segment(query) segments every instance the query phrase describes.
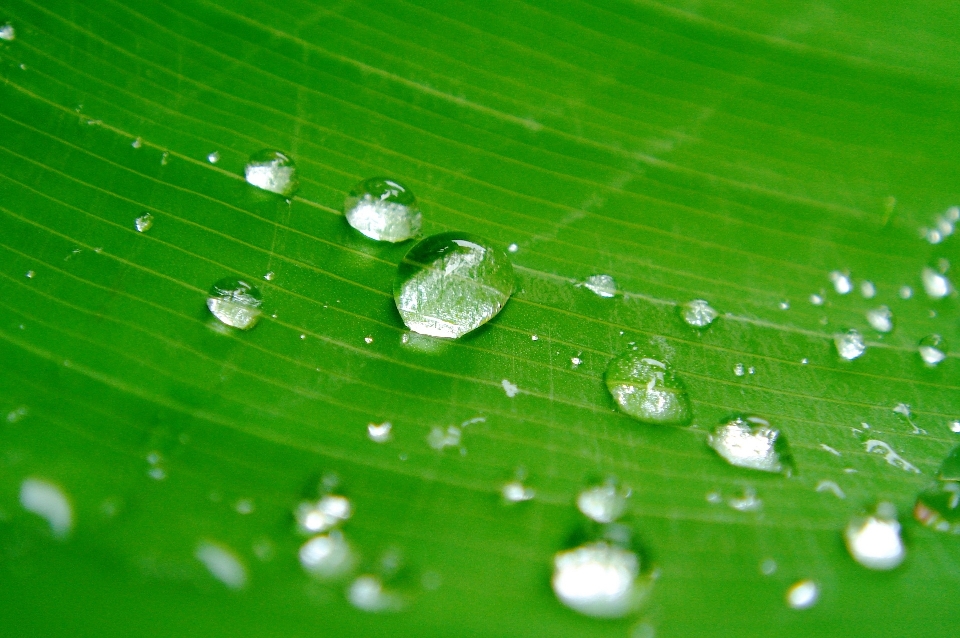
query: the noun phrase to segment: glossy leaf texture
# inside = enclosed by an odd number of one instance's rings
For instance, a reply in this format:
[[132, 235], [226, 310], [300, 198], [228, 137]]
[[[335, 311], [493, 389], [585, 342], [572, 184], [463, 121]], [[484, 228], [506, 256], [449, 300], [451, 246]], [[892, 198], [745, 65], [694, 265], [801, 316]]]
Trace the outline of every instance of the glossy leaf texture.
[[[928, 234], [960, 199], [960, 46], [956, 3], [555, 0], [317, 2], [248, 0], [8, 1], [0, 9], [16, 36], [0, 41], [0, 409], [0, 569], [4, 635], [400, 636], [792, 636], [951, 635], [956, 629], [960, 538], [923, 527], [910, 516], [915, 500], [960, 438], [949, 425], [960, 416], [960, 363], [954, 351], [936, 366], [925, 365], [916, 347], [929, 334], [960, 347], [957, 296], [928, 297], [920, 274], [928, 267], [957, 281], [960, 240], [944, 231], [934, 244]], [[402, 181], [421, 203], [424, 235], [456, 231], [481, 236], [511, 257], [517, 280], [514, 295], [493, 322], [454, 342], [408, 334], [394, 306], [392, 286], [409, 243], [371, 242], [343, 220], [343, 199], [358, 181], [379, 175]], [[609, 478], [629, 493], [625, 514], [657, 579], [644, 609], [626, 619], [600, 620], [579, 615], [558, 603], [549, 585], [552, 561], [584, 522], [574, 503], [582, 487]], [[350, 605], [346, 581], [317, 581], [300, 568], [294, 510], [334, 474], [354, 511], [341, 530], [356, 553], [355, 575], [380, 573], [399, 558], [404, 609], [377, 615]], [[609, 361], [634, 345], [668, 363], [690, 393], [692, 426], [649, 426], [617, 411], [602, 378]], [[762, 416], [789, 439], [796, 470], [791, 476], [762, 475], [728, 465], [705, 443], [710, 429], [738, 414]], [[881, 500], [897, 505], [908, 554], [890, 573], [870, 573], [847, 555], [842, 536], [846, 523]], [[263, 295], [258, 324], [247, 332], [219, 329], [206, 307], [207, 292], [222, 279], [247, 281]], [[274, 148], [296, 161], [300, 191], [289, 200], [251, 188], [242, 178], [247, 157]], [[24, 479], [40, 499], [52, 483], [69, 499], [73, 518], [55, 529], [20, 504]], [[677, 306], [704, 299], [720, 314], [706, 329], [686, 325]], [[790, 609], [785, 592], [804, 578], [818, 583], [820, 599], [809, 609]], [[833, 338], [850, 328], [862, 333], [867, 350], [852, 362], [838, 358]], [[500, 489], [519, 475], [535, 497], [506, 506]], [[581, 284], [599, 273], [616, 279], [618, 294], [602, 298]], [[884, 304], [893, 315], [893, 332], [873, 330], [866, 313]], [[387, 442], [371, 441], [368, 424], [392, 423]], [[458, 427], [459, 446], [429, 445], [432, 430], [444, 440]], [[750, 493], [760, 505], [732, 507]]]

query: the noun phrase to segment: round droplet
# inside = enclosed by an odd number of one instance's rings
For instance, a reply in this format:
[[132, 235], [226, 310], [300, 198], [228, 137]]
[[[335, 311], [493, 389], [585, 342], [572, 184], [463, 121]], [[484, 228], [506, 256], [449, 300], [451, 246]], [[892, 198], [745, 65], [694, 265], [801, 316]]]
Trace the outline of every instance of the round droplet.
[[929, 297], [936, 299], [944, 298], [951, 291], [952, 287], [948, 279], [944, 275], [932, 268], [928, 267], [924, 267], [921, 274], [921, 278], [925, 291]]
[[413, 331], [427, 335], [445, 338], [457, 338], [481, 326], [497, 315], [510, 298], [514, 287], [513, 267], [506, 255], [482, 239], [465, 233], [453, 232], [431, 236], [419, 242], [408, 252], [399, 266], [394, 288], [396, 306], [405, 324]]
[[301, 565], [306, 572], [320, 579], [334, 579], [351, 571], [355, 563], [355, 557], [350, 546], [341, 533], [334, 531], [329, 534], [315, 536], [303, 544], [299, 551], [299, 558]]
[[851, 329], [845, 332], [835, 335], [834, 342], [838, 353], [844, 360], [853, 360], [861, 356], [866, 351], [866, 345], [863, 337], [856, 329]]
[[571, 609], [588, 616], [608, 618], [622, 617], [636, 610], [649, 593], [649, 585], [640, 578], [640, 559], [634, 552], [616, 546], [606, 541], [598, 541], [585, 544], [575, 548], [557, 553], [554, 558], [554, 570], [552, 580], [552, 587], [559, 601]]
[[726, 423], [715, 428], [708, 438], [708, 444], [724, 459], [731, 464], [739, 467], [775, 473], [790, 473], [792, 466], [792, 456], [786, 439], [778, 429], [772, 427], [768, 421], [755, 416], [737, 417]]
[[616, 281], [612, 276], [604, 274], [593, 275], [587, 278], [582, 285], [600, 297], [611, 298], [615, 296], [618, 289]]
[[603, 485], [594, 486], [581, 491], [577, 498], [577, 507], [582, 514], [594, 521], [605, 524], [613, 522], [622, 516], [626, 507], [626, 497], [615, 485], [608, 483]]
[[855, 517], [847, 525], [844, 536], [849, 553], [859, 563], [871, 570], [889, 570], [901, 565], [907, 553], [900, 537], [900, 525], [896, 518], [896, 508], [890, 503], [884, 502], [879, 504], [874, 515]]
[[817, 601], [819, 597], [819, 588], [817, 584], [811, 580], [803, 580], [796, 583], [787, 590], [786, 599], [789, 606], [794, 609], [806, 609], [812, 607]]
[[214, 164], [218, 163], [220, 159], [220, 155], [218, 151], [214, 151], [207, 155], [207, 159], [209, 163]]
[[137, 231], [142, 233], [148, 231], [152, 226], [154, 222], [154, 218], [152, 214], [148, 213], [144, 213], [144, 214], [137, 218], [135, 220], [134, 224]]
[[929, 366], [935, 366], [945, 359], [947, 355], [947, 348], [945, 340], [939, 334], [931, 334], [921, 339], [918, 346], [918, 352], [925, 363]]
[[211, 289], [207, 298], [207, 305], [211, 313], [223, 323], [229, 326], [244, 330], [249, 330], [255, 326], [261, 315], [262, 298], [258, 289], [241, 280], [226, 278], [217, 282]]
[[266, 149], [253, 154], [245, 167], [245, 177], [247, 182], [255, 187], [287, 197], [291, 197], [297, 190], [299, 186], [298, 172], [295, 164], [291, 158], [279, 151]]
[[639, 420], [647, 423], [686, 424], [691, 420], [691, 410], [688, 396], [684, 385], [674, 374], [667, 364], [657, 359], [644, 356], [636, 350], [629, 351], [612, 360], [605, 373], [605, 381], [608, 389], [621, 410]]
[[378, 177], [362, 181], [353, 188], [345, 199], [344, 207], [345, 217], [350, 225], [364, 235], [374, 240], [392, 242], [401, 242], [416, 236], [420, 231], [422, 218], [416, 196], [400, 182], [386, 178]]
[[679, 307], [682, 319], [689, 325], [698, 328], [705, 328], [711, 324], [717, 318], [719, 314], [707, 301], [700, 299], [696, 299], [686, 303]]
[[868, 322], [873, 328], [879, 332], [887, 333], [892, 331], [893, 327], [893, 315], [891, 311], [887, 306], [884, 305], [877, 308], [870, 310], [865, 314]]
[[898, 294], [900, 298], [906, 300], [911, 298], [913, 294], [912, 288], [908, 286], [903, 286], [899, 289]]

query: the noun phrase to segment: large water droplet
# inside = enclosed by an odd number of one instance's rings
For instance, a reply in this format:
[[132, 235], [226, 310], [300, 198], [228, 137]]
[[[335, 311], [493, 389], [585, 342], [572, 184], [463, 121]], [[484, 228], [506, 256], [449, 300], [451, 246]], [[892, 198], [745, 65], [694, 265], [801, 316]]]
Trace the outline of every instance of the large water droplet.
[[707, 301], [700, 299], [696, 299], [686, 303], [679, 307], [682, 318], [687, 324], [697, 328], [706, 328], [717, 318], [719, 314]]
[[605, 381], [608, 389], [621, 410], [639, 420], [650, 423], [687, 424], [691, 418], [690, 404], [686, 389], [667, 364], [655, 358], [644, 356], [636, 350], [631, 349], [611, 361], [605, 373]]
[[585, 489], [578, 495], [576, 504], [581, 513], [592, 520], [604, 524], [613, 522], [622, 516], [626, 507], [626, 495], [613, 483], [607, 483]]
[[137, 218], [135, 220], [134, 224], [137, 231], [142, 233], [148, 231], [152, 227], [154, 220], [153, 215], [149, 213], [145, 213]]
[[211, 313], [223, 323], [229, 326], [245, 330], [249, 330], [255, 326], [261, 315], [262, 298], [258, 289], [241, 280], [230, 278], [224, 278], [213, 285], [207, 297], [207, 305]]
[[352, 570], [356, 561], [350, 546], [341, 533], [333, 530], [330, 534], [315, 536], [303, 544], [299, 551], [299, 560], [304, 570], [316, 577], [322, 579], [332, 579], [344, 575]]
[[299, 178], [296, 166], [292, 159], [280, 151], [266, 149], [253, 154], [245, 167], [245, 177], [247, 182], [255, 187], [287, 197], [291, 197], [299, 187]]
[[883, 502], [878, 505], [874, 514], [867, 516], [859, 516], [851, 519], [846, 528], [844, 536], [849, 553], [856, 561], [865, 567], [875, 570], [889, 570], [901, 565], [906, 555], [906, 550], [900, 537], [900, 525], [897, 519], [895, 506], [888, 502]]
[[405, 324], [415, 332], [436, 337], [457, 338], [479, 327], [497, 315], [511, 296], [514, 286], [513, 267], [506, 255], [480, 238], [464, 233], [453, 232], [431, 236], [416, 244], [407, 254], [399, 266], [394, 291], [396, 305]]
[[947, 347], [945, 341], [939, 334], [931, 334], [921, 339], [918, 345], [918, 352], [925, 363], [929, 366], [935, 366], [946, 358]]
[[604, 274], [593, 275], [587, 278], [582, 285], [592, 292], [601, 297], [607, 298], [611, 298], [615, 296], [618, 289], [616, 281], [612, 276]]
[[344, 210], [346, 219], [351, 226], [366, 236], [375, 240], [391, 242], [401, 242], [416, 236], [420, 231], [422, 218], [417, 200], [411, 191], [399, 182], [387, 178], [377, 177], [362, 181], [353, 188], [345, 199]]
[[924, 267], [921, 274], [921, 278], [925, 291], [930, 298], [939, 299], [945, 297], [950, 291], [952, 287], [949, 281], [944, 275], [929, 267]]
[[27, 478], [22, 481], [19, 496], [20, 504], [27, 511], [37, 515], [46, 520], [54, 536], [60, 538], [66, 537], [70, 532], [73, 526], [73, 510], [68, 498], [58, 485], [39, 478]]
[[893, 315], [891, 311], [887, 306], [884, 305], [877, 308], [869, 310], [866, 314], [867, 321], [873, 328], [879, 332], [887, 333], [892, 331], [893, 327]]
[[304, 501], [299, 504], [294, 513], [298, 530], [301, 534], [310, 535], [321, 533], [341, 524], [352, 516], [353, 511], [351, 502], [344, 496], [329, 494], [316, 501]]
[[609, 618], [622, 617], [636, 610], [647, 596], [651, 586], [640, 577], [640, 559], [635, 553], [605, 541], [595, 541], [555, 554], [552, 587], [560, 602], [578, 612], [589, 616]]
[[755, 416], [737, 417], [726, 423], [715, 428], [708, 438], [708, 444], [723, 458], [731, 464], [740, 467], [768, 472], [789, 474], [792, 468], [792, 456], [786, 439], [778, 429], [772, 427], [768, 421]]
[[856, 329], [851, 329], [845, 332], [835, 335], [834, 340], [838, 354], [845, 360], [853, 360], [861, 356], [866, 351], [866, 345], [863, 337]]

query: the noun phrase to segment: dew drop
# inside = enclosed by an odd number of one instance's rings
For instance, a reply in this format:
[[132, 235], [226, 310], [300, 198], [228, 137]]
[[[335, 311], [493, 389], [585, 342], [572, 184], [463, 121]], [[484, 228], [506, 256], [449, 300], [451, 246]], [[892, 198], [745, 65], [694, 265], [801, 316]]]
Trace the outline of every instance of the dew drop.
[[154, 221], [153, 215], [149, 213], [145, 213], [135, 219], [134, 224], [137, 231], [142, 233], [146, 232], [152, 228]]
[[299, 178], [296, 166], [292, 159], [280, 151], [266, 149], [252, 155], [245, 167], [245, 178], [248, 183], [260, 189], [276, 193], [285, 197], [291, 197], [299, 187]]
[[809, 299], [811, 304], [815, 306], [822, 306], [824, 303], [824, 298], [819, 294], [812, 294]]
[[207, 159], [209, 163], [214, 164], [218, 163], [220, 159], [220, 155], [218, 151], [214, 151], [207, 155]]
[[913, 289], [909, 286], [903, 286], [899, 289], [898, 294], [900, 298], [906, 300], [911, 298], [913, 294]]
[[244, 330], [249, 330], [255, 326], [261, 315], [262, 298], [258, 289], [241, 280], [230, 278], [223, 278], [212, 286], [207, 298], [207, 306], [211, 313], [223, 323], [229, 326]]
[[583, 360], [578, 356], [576, 356], [571, 358], [571, 364], [572, 368], [576, 369], [577, 368], [583, 363]]
[[759, 511], [762, 507], [762, 501], [757, 497], [756, 492], [752, 487], [745, 487], [742, 497], [732, 497], [727, 499], [727, 504], [733, 509], [744, 512], [752, 512]]
[[583, 282], [582, 286], [586, 288], [598, 296], [606, 298], [611, 298], [615, 296], [618, 289], [616, 281], [612, 276], [604, 274], [600, 274], [590, 276]]
[[555, 554], [552, 587], [559, 601], [566, 606], [584, 615], [605, 618], [616, 618], [625, 616], [637, 609], [649, 593], [649, 585], [645, 586], [640, 577], [640, 559], [635, 553], [604, 541], [595, 541]]
[[315, 536], [307, 541], [301, 546], [298, 555], [301, 566], [306, 572], [315, 577], [322, 580], [334, 579], [350, 572], [355, 564], [356, 558], [349, 544], [340, 532], [334, 531], [328, 534]]
[[24, 276], [29, 279], [31, 279], [35, 277], [35, 271], [32, 270], [28, 270], [25, 274]]
[[368, 439], [377, 443], [384, 443], [388, 441], [392, 438], [392, 424], [389, 422], [385, 422], [381, 424], [377, 424], [371, 423], [367, 425]]
[[243, 515], [247, 515], [253, 513], [255, 509], [254, 503], [251, 499], [247, 498], [242, 498], [237, 500], [234, 506], [235, 511], [239, 514]]
[[877, 308], [867, 311], [866, 316], [868, 322], [873, 328], [879, 332], [886, 333], [891, 332], [893, 328], [893, 315], [891, 311], [887, 306], [884, 305]]
[[519, 480], [515, 480], [507, 483], [502, 486], [501, 493], [503, 498], [506, 502], [513, 503], [529, 501], [535, 498], [535, 490], [526, 486]]
[[512, 253], [516, 253], [519, 251], [519, 247], [517, 243], [512, 243], [507, 248], [508, 252]]
[[876, 294], [876, 290], [875, 286], [872, 282], [868, 281], [863, 281], [860, 286], [860, 292], [862, 296], [866, 299], [870, 299], [874, 298]]
[[723, 459], [735, 466], [768, 472], [790, 474], [792, 467], [792, 456], [786, 439], [778, 429], [771, 427], [768, 421], [755, 416], [737, 417], [726, 423], [716, 427], [708, 437], [707, 442]]
[[838, 353], [844, 360], [853, 360], [861, 356], [866, 351], [866, 345], [862, 335], [856, 329], [850, 329], [843, 333], [835, 335], [834, 342]]
[[685, 424], [691, 420], [690, 402], [684, 384], [675, 375], [672, 370], [666, 363], [654, 358], [644, 356], [636, 350], [631, 349], [611, 361], [605, 373], [605, 381], [608, 389], [619, 408], [628, 415], [646, 423]]
[[263, 279], [267, 281], [272, 281], [275, 277], [275, 273], [272, 271], [268, 271], [263, 275]]
[[23, 480], [21, 484], [19, 496], [20, 504], [25, 510], [46, 520], [53, 535], [58, 538], [65, 538], [73, 528], [73, 510], [70, 501], [59, 486], [43, 479], [30, 477]]
[[464, 233], [454, 232], [431, 236], [419, 242], [407, 253], [400, 265], [394, 287], [395, 302], [404, 323], [415, 332], [431, 336], [446, 338], [457, 338], [481, 326], [496, 316], [508, 301], [514, 289], [513, 268], [507, 256], [481, 239]]
[[0, 40], [9, 41], [15, 40], [16, 36], [16, 32], [14, 27], [11, 23], [7, 22], [2, 26], [0, 26]]
[[851, 292], [853, 288], [853, 286], [849, 276], [839, 271], [832, 271], [829, 275], [830, 281], [832, 282], [837, 293], [841, 295], [845, 295]]
[[243, 588], [246, 584], [248, 579], [246, 568], [237, 556], [229, 549], [217, 543], [206, 541], [201, 541], [196, 548], [194, 556], [206, 567], [210, 574], [230, 589], [238, 590]]
[[352, 605], [360, 610], [373, 613], [394, 612], [399, 611], [403, 606], [403, 600], [399, 595], [384, 588], [383, 584], [378, 577], [370, 575], [361, 575], [352, 582], [347, 591], [347, 598]]
[[762, 575], [769, 576], [776, 572], [778, 566], [775, 560], [771, 558], [768, 558], [763, 560], [760, 564], [759, 568]]
[[345, 522], [352, 516], [353, 510], [351, 502], [344, 496], [329, 494], [316, 501], [303, 501], [296, 508], [294, 515], [299, 533], [306, 535], [311, 535], [325, 532]]
[[737, 363], [734, 367], [734, 372], [736, 376], [741, 377], [745, 375], [745, 366], [741, 363]]
[[900, 525], [897, 519], [895, 506], [888, 502], [881, 502], [877, 507], [875, 513], [865, 517], [861, 516], [851, 519], [846, 528], [844, 536], [849, 553], [859, 563], [871, 570], [890, 570], [900, 565], [905, 558], [906, 550], [900, 537]]
[[809, 608], [816, 604], [819, 597], [819, 588], [817, 584], [811, 580], [801, 580], [793, 585], [787, 590], [786, 597], [787, 604], [792, 608], [800, 610]]
[[954, 420], [956, 421], [951, 422], [950, 425], [950, 430], [955, 433], [960, 433], [960, 421]]
[[945, 340], [939, 334], [931, 334], [921, 339], [918, 345], [918, 351], [925, 364], [931, 367], [935, 366], [945, 359], [947, 355], [947, 348]]
[[359, 182], [349, 193], [345, 199], [344, 207], [345, 217], [350, 226], [371, 239], [395, 243], [405, 241], [419, 234], [422, 221], [422, 217], [417, 200], [413, 193], [398, 181], [381, 177], [376, 177]]
[[707, 328], [717, 318], [719, 314], [707, 301], [700, 299], [696, 299], [686, 303], [679, 307], [682, 319], [689, 325], [698, 328]]
[[951, 291], [952, 287], [948, 279], [944, 275], [929, 267], [924, 267], [921, 274], [921, 277], [924, 289], [928, 296], [934, 299], [939, 299], [944, 297]]
[[512, 398], [518, 394], [519, 390], [518, 386], [506, 379], [502, 379], [501, 385], [505, 393], [508, 398]]
[[778, 305], [781, 310], [787, 311], [785, 310], [789, 310], [790, 306], [790, 305], [789, 301], [785, 300], [780, 302], [779, 303]]
[[135, 149], [138, 149], [142, 147], [142, 138], [138, 137], [131, 142], [131, 147]]
[[609, 483], [586, 488], [578, 494], [576, 503], [579, 510], [583, 515], [596, 522], [604, 524], [613, 522], [622, 516], [626, 507], [626, 495], [613, 484]]

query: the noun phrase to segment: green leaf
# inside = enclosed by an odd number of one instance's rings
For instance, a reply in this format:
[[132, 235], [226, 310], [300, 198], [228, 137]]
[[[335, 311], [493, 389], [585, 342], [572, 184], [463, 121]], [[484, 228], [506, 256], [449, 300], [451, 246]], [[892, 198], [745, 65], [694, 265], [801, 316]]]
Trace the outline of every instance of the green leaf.
[[[960, 540], [914, 522], [912, 504], [958, 439], [949, 424], [960, 415], [957, 354], [927, 368], [917, 353], [918, 340], [934, 332], [959, 345], [957, 294], [933, 300], [924, 293], [920, 272], [960, 261], [954, 236], [932, 244], [919, 235], [960, 200], [960, 62], [956, 2], [656, 2], [613, 0], [307, 2], [144, 0], [134, 3], [12, 0], [0, 8], [16, 39], [0, 41], [0, 413], [9, 415], [0, 429], [0, 587], [5, 635], [378, 636], [541, 636], [952, 635], [960, 619], [952, 598], [960, 565]], [[455, 343], [407, 334], [391, 295], [398, 264], [409, 246], [374, 243], [350, 228], [341, 215], [344, 196], [358, 181], [375, 175], [400, 179], [420, 199], [426, 233], [469, 231], [512, 253], [517, 290], [497, 319]], [[573, 502], [585, 484], [610, 477], [631, 490], [626, 516], [658, 578], [644, 610], [620, 621], [586, 618], [560, 605], [549, 588], [552, 559], [584, 523]], [[345, 582], [316, 582], [298, 564], [293, 510], [333, 474], [355, 510], [342, 532], [357, 554], [356, 574], [377, 574], [399, 556], [404, 610], [376, 615], [350, 606]], [[689, 428], [642, 424], [617, 411], [602, 379], [606, 365], [634, 343], [666, 360], [689, 391], [694, 422]], [[793, 476], [760, 475], [725, 464], [706, 444], [706, 433], [735, 412], [765, 417], [788, 437], [797, 469]], [[908, 550], [907, 562], [890, 573], [872, 573], [851, 560], [841, 538], [847, 521], [881, 499], [897, 505]], [[265, 314], [251, 332], [218, 329], [204, 302], [211, 285], [225, 277], [259, 283]], [[300, 192], [290, 202], [248, 186], [241, 177], [248, 156], [267, 147], [288, 153], [300, 167]], [[57, 485], [72, 503], [72, 530], [62, 538], [19, 502], [24, 479]], [[683, 323], [676, 305], [705, 298], [721, 315], [703, 332]], [[851, 327], [866, 335], [867, 351], [853, 362], [838, 358], [832, 337]], [[810, 610], [790, 609], [784, 593], [803, 578], [819, 583], [820, 599]], [[506, 507], [499, 492], [522, 469], [535, 499]], [[621, 294], [606, 299], [577, 284], [598, 273], [615, 277]], [[872, 330], [865, 312], [884, 304], [893, 311], [893, 333]], [[432, 449], [426, 438], [461, 428], [460, 448]], [[763, 507], [741, 512], [726, 503], [752, 490]], [[366, 426], [390, 421], [392, 441], [371, 442]], [[829, 272], [849, 273], [855, 290], [837, 295]], [[220, 581], [204, 566], [228, 551], [243, 567], [220, 564]], [[888, 463], [883, 453], [880, 440], [910, 465]], [[134, 221], [147, 212], [153, 227], [138, 233]], [[875, 284], [875, 298], [860, 295], [863, 281]]]

